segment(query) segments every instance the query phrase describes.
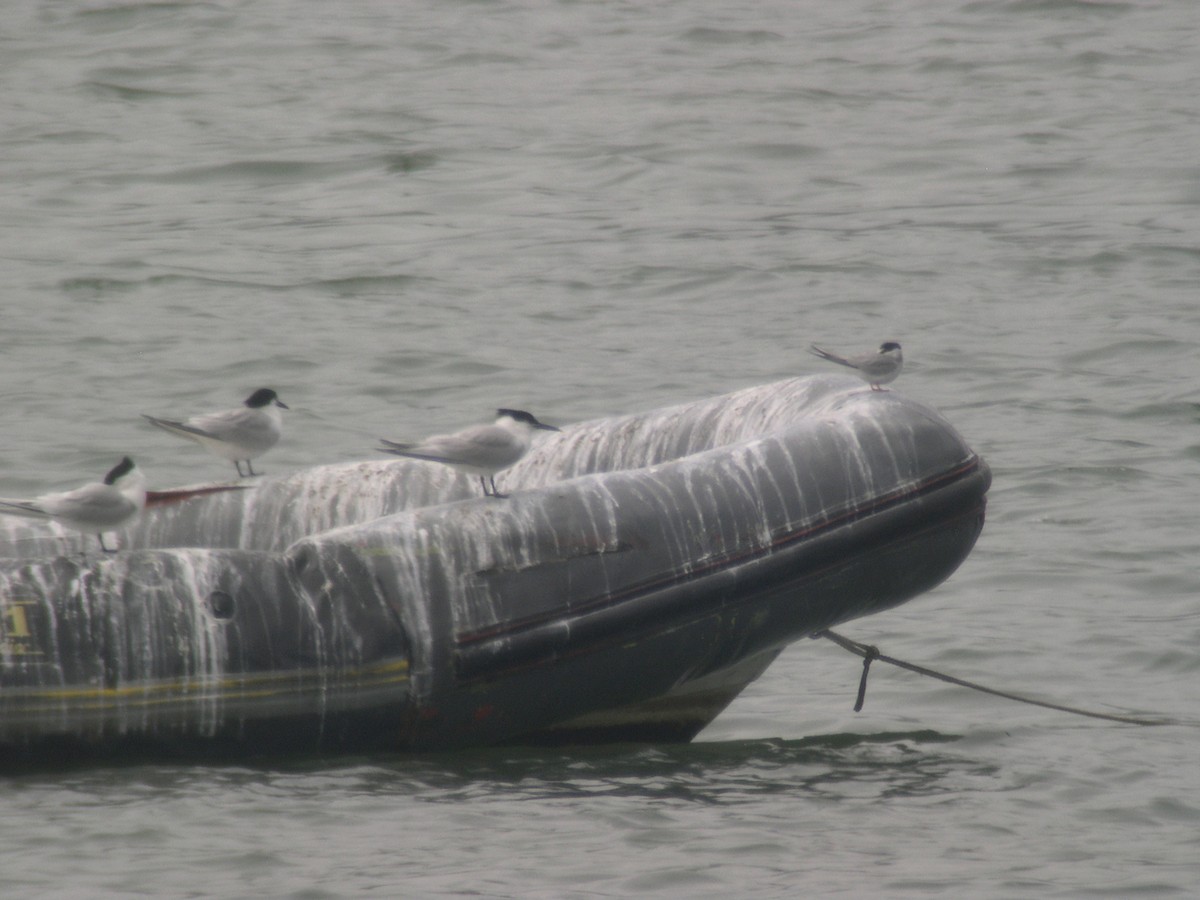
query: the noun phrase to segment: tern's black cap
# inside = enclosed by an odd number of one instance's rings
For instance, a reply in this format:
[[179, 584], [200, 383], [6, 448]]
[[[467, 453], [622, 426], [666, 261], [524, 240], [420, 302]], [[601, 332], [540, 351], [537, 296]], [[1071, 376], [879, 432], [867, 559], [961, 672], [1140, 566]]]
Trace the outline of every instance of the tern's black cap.
[[109, 485], [113, 485], [116, 481], [130, 472], [134, 469], [135, 465], [130, 457], [126, 456], [106, 474], [103, 480], [104, 484]]
[[244, 405], [250, 408], [261, 408], [269, 405], [273, 403], [282, 408], [288, 408], [283, 402], [279, 400], [275, 391], [268, 388], [260, 388], [244, 401]]

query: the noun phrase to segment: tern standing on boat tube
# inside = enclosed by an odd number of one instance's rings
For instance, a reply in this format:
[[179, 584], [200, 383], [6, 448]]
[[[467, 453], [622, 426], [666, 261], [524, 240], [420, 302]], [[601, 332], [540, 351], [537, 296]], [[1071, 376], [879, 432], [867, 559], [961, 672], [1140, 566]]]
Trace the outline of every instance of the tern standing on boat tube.
[[418, 443], [400, 443], [382, 439], [381, 451], [411, 458], [441, 463], [466, 473], [478, 476], [485, 496], [504, 497], [496, 488], [494, 475], [518, 462], [530, 449], [534, 430], [560, 431], [556, 427], [542, 423], [531, 414], [522, 410], [498, 409], [494, 424], [474, 426], [455, 433], [431, 436]]
[[55, 521], [68, 528], [87, 533], [95, 533], [104, 552], [111, 552], [104, 543], [103, 532], [115, 530], [134, 520], [144, 509], [146, 502], [145, 479], [130, 457], [126, 456], [106, 474], [102, 482], [90, 483], [71, 491], [45, 494], [31, 500], [0, 499], [0, 514]]
[[856, 370], [862, 379], [868, 383], [873, 391], [882, 390], [881, 386], [896, 379], [900, 373], [903, 365], [902, 351], [899, 342], [889, 341], [882, 344], [877, 352], [851, 357], [843, 357], [814, 345], [810, 346], [810, 352], [824, 359]]
[[[287, 405], [278, 399], [276, 392], [268, 388], [260, 388], [244, 401], [243, 406], [235, 409], [195, 416], [183, 421], [172, 420], [142, 415], [152, 424], [176, 436], [195, 441], [217, 456], [234, 462], [240, 477], [254, 476], [251, 460], [271, 449], [279, 440], [282, 434], [282, 415], [279, 409], [288, 409]], [[246, 463], [246, 474], [242, 472], [241, 461]]]

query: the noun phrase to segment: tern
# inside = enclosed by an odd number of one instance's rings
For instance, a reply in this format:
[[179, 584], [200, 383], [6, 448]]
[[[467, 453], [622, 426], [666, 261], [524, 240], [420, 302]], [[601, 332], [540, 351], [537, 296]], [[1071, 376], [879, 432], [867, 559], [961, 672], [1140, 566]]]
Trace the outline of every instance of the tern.
[[104, 544], [103, 533], [118, 529], [136, 518], [146, 506], [145, 479], [130, 457], [126, 456], [106, 474], [102, 482], [90, 483], [71, 491], [45, 494], [31, 500], [0, 499], [0, 514], [55, 521], [66, 527], [83, 532], [96, 534], [103, 552], [113, 552]]
[[492, 424], [473, 426], [455, 433], [431, 436], [417, 443], [402, 443], [381, 439], [384, 446], [379, 450], [401, 456], [445, 464], [463, 472], [478, 476], [485, 496], [504, 497], [496, 488], [494, 476], [519, 461], [530, 449], [533, 430], [560, 431], [555, 427], [538, 421], [532, 414], [521, 410], [497, 409], [497, 420]]
[[[274, 447], [282, 435], [282, 415], [279, 410], [289, 408], [277, 396], [275, 390], [260, 388], [250, 395], [239, 408], [194, 416], [184, 421], [172, 420], [143, 415], [152, 424], [176, 436], [195, 441], [217, 456], [234, 462], [239, 477], [256, 476], [250, 461]], [[246, 463], [247, 474], [242, 473], [241, 461]]]
[[881, 385], [892, 382], [900, 373], [903, 365], [902, 351], [899, 342], [889, 341], [882, 344], [877, 352], [851, 357], [843, 357], [823, 349], [815, 345], [810, 345], [810, 352], [822, 358], [853, 369], [870, 385], [873, 391], [882, 390]]

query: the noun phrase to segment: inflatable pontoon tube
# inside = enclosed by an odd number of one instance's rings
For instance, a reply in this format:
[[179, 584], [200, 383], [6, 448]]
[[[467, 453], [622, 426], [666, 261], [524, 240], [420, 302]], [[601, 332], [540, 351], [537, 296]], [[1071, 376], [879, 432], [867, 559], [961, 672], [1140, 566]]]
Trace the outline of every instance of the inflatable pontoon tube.
[[403, 459], [322, 466], [230, 491], [162, 493], [113, 555], [63, 555], [64, 537], [52, 527], [0, 520], [0, 757], [114, 756], [136, 753], [239, 757], [329, 750], [434, 749], [513, 741], [688, 740], [713, 719], [787, 644], [842, 622], [892, 607], [942, 582], [965, 559], [981, 530], [990, 471], [940, 415], [895, 391], [875, 392], [839, 375], [796, 379], [644, 414], [581, 423], [540, 439], [528, 456], [498, 479], [508, 499], [481, 498], [476, 481], [439, 465]]

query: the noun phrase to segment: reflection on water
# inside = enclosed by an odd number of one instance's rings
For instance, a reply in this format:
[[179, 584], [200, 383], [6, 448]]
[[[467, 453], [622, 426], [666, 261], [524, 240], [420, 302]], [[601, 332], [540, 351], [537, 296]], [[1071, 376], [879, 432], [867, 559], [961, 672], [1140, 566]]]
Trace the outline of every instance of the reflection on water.
[[563, 800], [616, 797], [708, 803], [750, 802], [772, 794], [796, 794], [831, 799], [930, 795], [962, 789], [962, 780], [995, 774], [989, 765], [938, 752], [938, 745], [956, 742], [959, 738], [930, 731], [906, 733], [842, 734], [787, 740], [700, 742], [683, 745], [617, 745], [548, 751], [538, 748], [510, 747], [458, 752], [446, 755], [375, 761], [371, 766], [343, 772], [350, 780], [360, 779], [364, 790], [408, 793], [428, 802], [505, 801], [513, 799]]
[[266, 765], [189, 767], [133, 764], [105, 769], [87, 767], [49, 772], [27, 771], [8, 782], [10, 792], [61, 790], [89, 799], [95, 791], [119, 794], [123, 803], [187, 796], [198, 789], [304, 802], [334, 793], [344, 796], [402, 797], [429, 803], [504, 802], [516, 799], [583, 800], [605, 796], [706, 803], [736, 803], [776, 794], [796, 794], [835, 800], [934, 795], [963, 789], [963, 780], [996, 776], [996, 767], [956, 754], [942, 753], [938, 747], [958, 742], [960, 737], [925, 730], [869, 734], [843, 733], [797, 739], [738, 740], [671, 745], [622, 744], [545, 749], [515, 746], [477, 749], [432, 755], [406, 755], [332, 760], [287, 760]]

